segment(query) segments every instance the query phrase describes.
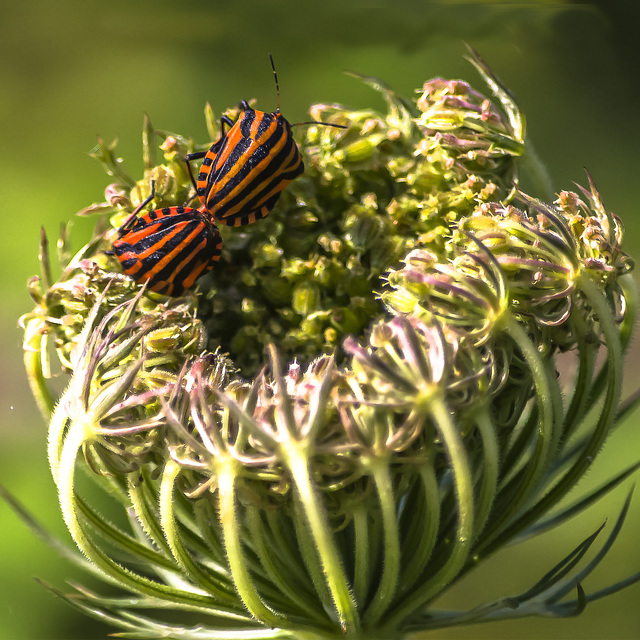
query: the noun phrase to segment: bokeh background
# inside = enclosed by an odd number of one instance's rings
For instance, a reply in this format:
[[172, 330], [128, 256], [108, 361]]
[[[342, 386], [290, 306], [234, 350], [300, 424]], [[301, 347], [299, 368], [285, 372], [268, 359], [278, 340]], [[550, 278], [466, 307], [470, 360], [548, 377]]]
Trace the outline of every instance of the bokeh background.
[[[306, 108], [313, 102], [339, 101], [353, 107], [382, 106], [379, 96], [342, 72], [347, 69], [379, 77], [407, 97], [433, 75], [464, 78], [486, 91], [465, 56], [464, 40], [478, 50], [516, 97], [527, 118], [529, 134], [550, 173], [556, 190], [573, 188], [573, 181], [585, 183], [584, 166], [592, 173], [608, 207], [623, 218], [627, 231], [626, 248], [637, 260], [640, 223], [638, 202], [640, 123], [640, 64], [635, 53], [638, 21], [631, 6], [557, 3], [511, 4], [437, 4], [399, 0], [392, 3], [337, 2], [305, 3], [248, 0], [223, 3], [211, 0], [25, 0], [0, 0], [0, 188], [2, 207], [0, 234], [0, 352], [5, 363], [0, 369], [0, 482], [16, 495], [48, 529], [66, 539], [45, 457], [45, 427], [30, 397], [22, 368], [17, 317], [31, 308], [24, 282], [37, 271], [37, 243], [41, 224], [54, 239], [60, 223], [91, 202], [100, 201], [109, 178], [87, 154], [99, 135], [108, 140], [119, 138], [119, 153], [134, 176], [142, 172], [140, 124], [145, 110], [156, 127], [207, 140], [202, 108], [208, 99], [217, 112], [253, 96], [263, 110], [275, 109], [275, 93], [267, 55], [271, 51], [279, 69], [282, 110], [292, 122], [307, 119]], [[105, 639], [110, 629], [75, 612], [36, 582], [36, 577], [62, 587], [67, 580], [80, 580], [79, 573], [31, 535], [4, 503], [0, 503], [0, 638], [7, 640]], [[448, 594], [441, 606], [466, 609], [490, 598], [523, 592], [607, 518], [614, 520], [630, 487], [629, 482], [602, 504], [536, 543], [505, 550]], [[566, 620], [530, 619], [435, 632], [437, 638], [627, 639], [640, 637], [640, 584], [589, 606], [581, 618]], [[636, 500], [616, 547], [584, 588], [591, 591], [639, 570], [640, 499]], [[640, 457], [640, 415], [622, 423], [579, 488], [584, 490]], [[76, 249], [87, 239], [93, 220], [77, 220], [71, 233]], [[636, 344], [629, 358], [627, 392], [638, 384], [639, 352]]]

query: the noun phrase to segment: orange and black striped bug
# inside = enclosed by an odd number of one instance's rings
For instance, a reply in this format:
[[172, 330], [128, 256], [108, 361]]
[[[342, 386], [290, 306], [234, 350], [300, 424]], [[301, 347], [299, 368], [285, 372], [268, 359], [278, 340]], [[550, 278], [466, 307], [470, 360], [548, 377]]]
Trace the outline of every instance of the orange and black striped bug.
[[[284, 188], [304, 172], [303, 159], [292, 135], [292, 126], [307, 124], [319, 124], [340, 128], [345, 126], [313, 121], [291, 125], [280, 112], [280, 97], [278, 80], [273, 59], [270, 55], [277, 95], [277, 108], [275, 112], [267, 113], [251, 108], [245, 100], [241, 102], [242, 112], [235, 123], [225, 116], [221, 122], [221, 135], [208, 151], [189, 154], [185, 159], [198, 197], [202, 204], [199, 210], [207, 210], [216, 221], [229, 226], [242, 226], [263, 218], [271, 211]], [[202, 157], [203, 161], [196, 182], [192, 177], [190, 162]], [[225, 124], [230, 128], [225, 134], [224, 128]]]
[[121, 263], [124, 273], [139, 283], [147, 283], [148, 289], [165, 295], [178, 296], [193, 286], [199, 276], [213, 268], [220, 258], [222, 241], [219, 231], [208, 215], [192, 208], [181, 206], [166, 207], [139, 214], [154, 197], [155, 191], [153, 181], [151, 195], [143, 201], [118, 230], [118, 238], [113, 243], [113, 252]]

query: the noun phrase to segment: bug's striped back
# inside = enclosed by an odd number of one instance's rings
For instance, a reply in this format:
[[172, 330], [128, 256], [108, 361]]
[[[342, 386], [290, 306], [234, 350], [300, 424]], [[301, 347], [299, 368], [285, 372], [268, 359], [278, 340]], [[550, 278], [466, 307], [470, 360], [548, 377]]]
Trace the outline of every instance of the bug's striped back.
[[220, 258], [222, 241], [219, 232], [208, 216], [188, 207], [178, 206], [158, 209], [133, 218], [131, 223], [127, 222], [120, 230], [120, 236], [113, 244], [114, 253], [122, 265], [124, 273], [140, 283], [147, 282], [149, 290], [168, 295], [177, 296], [193, 286], [198, 277], [212, 268]]
[[302, 157], [292, 135], [290, 123], [279, 113], [267, 113], [250, 108], [244, 101], [240, 116], [227, 133], [214, 143], [205, 156], [197, 180], [197, 193], [203, 205], [200, 210], [207, 210], [215, 220], [230, 226], [238, 226], [248, 224], [266, 216], [270, 211], [287, 185], [304, 172]]

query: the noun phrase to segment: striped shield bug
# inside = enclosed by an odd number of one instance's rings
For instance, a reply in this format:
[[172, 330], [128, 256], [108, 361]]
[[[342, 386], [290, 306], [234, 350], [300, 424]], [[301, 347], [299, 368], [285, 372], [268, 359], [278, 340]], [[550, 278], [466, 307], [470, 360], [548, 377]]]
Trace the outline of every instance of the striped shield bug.
[[[320, 124], [341, 128], [346, 127], [327, 123], [307, 122], [291, 125], [280, 112], [280, 97], [278, 80], [273, 59], [270, 55], [277, 95], [277, 108], [275, 112], [267, 113], [251, 108], [245, 100], [241, 102], [241, 112], [235, 123], [225, 116], [221, 122], [221, 136], [207, 152], [192, 153], [185, 157], [191, 175], [190, 161], [204, 158], [196, 181], [192, 179], [202, 205], [199, 209], [208, 211], [216, 221], [229, 226], [240, 226], [252, 223], [266, 216], [274, 206], [284, 188], [304, 172], [303, 159], [292, 135], [292, 127], [301, 124]], [[226, 125], [230, 128], [225, 134], [224, 129]]]
[[220, 258], [222, 241], [218, 230], [207, 214], [192, 208], [181, 206], [167, 207], [150, 211], [139, 216], [141, 210], [154, 198], [154, 187], [153, 182], [151, 195], [141, 203], [127, 220], [118, 230], [118, 238], [113, 243], [113, 252], [122, 265], [124, 273], [139, 283], [146, 283], [150, 290], [166, 295], [177, 296], [193, 286], [199, 276], [212, 269]]

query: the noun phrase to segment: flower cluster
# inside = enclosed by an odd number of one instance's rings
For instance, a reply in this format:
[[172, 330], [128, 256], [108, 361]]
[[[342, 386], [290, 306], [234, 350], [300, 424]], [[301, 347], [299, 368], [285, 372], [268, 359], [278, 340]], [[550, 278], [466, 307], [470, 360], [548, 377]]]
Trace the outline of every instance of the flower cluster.
[[[267, 220], [226, 235], [220, 266], [200, 281], [198, 292], [171, 299], [140, 288], [117, 271], [118, 261], [105, 253], [123, 221], [154, 185], [163, 207], [185, 202], [191, 192], [183, 156], [203, 148], [177, 135], [144, 128], [145, 176], [137, 182], [123, 171], [111, 148], [101, 143], [95, 153], [116, 181], [107, 188], [106, 200], [81, 213], [110, 215], [110, 225], [99, 224], [94, 239], [70, 260], [63, 255], [62, 275], [53, 282], [44, 238], [41, 245], [42, 278], [29, 283], [37, 307], [24, 317], [26, 362], [35, 395], [51, 418], [49, 457], [66, 524], [86, 557], [135, 598], [105, 600], [84, 592], [73, 603], [107, 618], [131, 637], [256, 638], [400, 637], [412, 631], [484, 619], [533, 614], [570, 615], [587, 602], [580, 588], [576, 602], [560, 602], [575, 582], [573, 553], [556, 573], [523, 595], [463, 613], [436, 612], [430, 605], [454, 581], [508, 541], [542, 531], [602, 494], [596, 491], [552, 519], [544, 518], [579, 480], [600, 448], [618, 413], [622, 356], [636, 312], [620, 221], [606, 210], [593, 183], [581, 194], [564, 192], [550, 205], [525, 194], [517, 188], [521, 156], [528, 154], [521, 115], [512, 99], [478, 57], [472, 59], [492, 91], [490, 100], [462, 81], [427, 81], [413, 104], [374, 79], [362, 78], [386, 99], [386, 113], [326, 104], [311, 107], [314, 119], [348, 126], [346, 131], [310, 125], [300, 143], [307, 171], [287, 189]], [[125, 508], [131, 530], [114, 526], [78, 494], [76, 472], [84, 466]], [[70, 383], [55, 405], [48, 383], [51, 347]], [[575, 353], [578, 371], [572, 386], [557, 377], [558, 354]], [[161, 618], [168, 607], [199, 618], [191, 629]], [[205, 112], [212, 140], [219, 134], [210, 108]], [[159, 610], [158, 621], [139, 614], [137, 607]], [[599, 371], [595, 364], [599, 351], [606, 351], [607, 362]], [[610, 489], [632, 472], [626, 469], [609, 482]], [[602, 405], [594, 424], [584, 423], [598, 404]], [[157, 141], [164, 157], [155, 163]]]

